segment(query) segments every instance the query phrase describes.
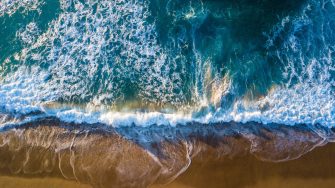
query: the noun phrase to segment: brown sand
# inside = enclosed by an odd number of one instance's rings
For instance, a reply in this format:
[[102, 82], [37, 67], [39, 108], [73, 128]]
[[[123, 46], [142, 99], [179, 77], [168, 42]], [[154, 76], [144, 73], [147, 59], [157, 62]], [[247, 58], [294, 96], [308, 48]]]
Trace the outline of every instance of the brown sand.
[[61, 179], [51, 178], [25, 178], [11, 177], [4, 176], [0, 177], [0, 187], [3, 188], [91, 188], [91, 187], [87, 185], [81, 184], [71, 181], [66, 181]]
[[250, 155], [231, 159], [211, 161], [204, 162], [204, 161], [193, 159], [194, 162], [186, 172], [178, 178], [171, 184], [163, 186], [153, 186], [150, 188], [187, 188], [191, 187], [196, 188], [214, 188], [218, 187], [233, 188], [317, 188], [335, 188], [335, 144], [327, 144], [326, 146], [320, 147], [300, 158], [292, 161], [276, 163], [259, 161]]
[[[335, 187], [335, 164], [334, 160], [335, 152], [335, 144], [329, 144], [325, 146], [317, 149], [295, 161], [279, 163], [261, 162], [250, 156], [239, 158], [204, 162], [200, 159], [194, 162], [187, 171], [173, 182], [167, 185], [158, 185], [152, 186], [149, 188], [191, 188], [202, 187], [209, 188], [213, 187], [238, 188], [311, 188], [331, 188]], [[2, 176], [0, 179], [0, 187], [3, 188], [89, 188], [90, 186], [78, 183], [74, 181], [69, 181], [53, 178], [23, 178]]]
[[[320, 188], [335, 185], [335, 165], [333, 156], [335, 156], [335, 144], [318, 147], [326, 143], [322, 136], [307, 127], [268, 126], [256, 124], [243, 125], [229, 124], [212, 125], [207, 127], [203, 125], [199, 126], [173, 128], [169, 129], [163, 128], [142, 129], [132, 127], [128, 129], [117, 130], [83, 129], [77, 125], [66, 125], [53, 120], [43, 122], [36, 125], [29, 125], [18, 128], [0, 132], [0, 187], [86, 187], [90, 185], [94, 187], [146, 187], [153, 184], [152, 188], [161, 187], [202, 187], [209, 188], [214, 187], [239, 188], [280, 187], [306, 187], [316, 185]], [[164, 186], [157, 185], [173, 182]]]

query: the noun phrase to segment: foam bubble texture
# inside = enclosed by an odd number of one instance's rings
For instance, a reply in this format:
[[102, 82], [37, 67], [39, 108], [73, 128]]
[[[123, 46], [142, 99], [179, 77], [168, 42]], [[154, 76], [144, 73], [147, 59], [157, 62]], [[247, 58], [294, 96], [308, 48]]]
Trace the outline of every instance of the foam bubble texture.
[[32, 10], [38, 10], [39, 6], [44, 2], [40, 0], [1, 0], [0, 3], [0, 17], [6, 15], [12, 16], [10, 15], [12, 15], [19, 10], [21, 10], [21, 13], [25, 13]]
[[90, 1], [83, 3], [79, 1], [61, 2], [63, 13], [51, 23], [48, 31], [40, 37], [38, 42], [29, 49], [25, 61], [33, 61], [33, 55], [41, 57], [36, 64], [47, 65], [50, 73], [50, 84], [62, 100], [79, 102], [83, 101], [98, 104], [111, 104], [130, 98], [124, 95], [130, 87], [136, 97], [148, 102], [163, 103], [177, 103], [183, 100], [183, 94], [174, 92], [181, 87], [181, 81], [177, 72], [171, 73], [176, 67], [175, 62], [170, 62], [164, 52], [157, 43], [154, 24], [147, 23], [148, 12], [146, 2], [117, 0], [118, 1]]

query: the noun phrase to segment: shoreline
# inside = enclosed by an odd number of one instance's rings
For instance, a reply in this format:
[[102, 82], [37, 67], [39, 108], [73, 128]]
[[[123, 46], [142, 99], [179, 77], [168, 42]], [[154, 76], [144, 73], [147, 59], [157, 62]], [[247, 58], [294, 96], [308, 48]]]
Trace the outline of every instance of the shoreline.
[[[333, 159], [335, 152], [335, 144], [328, 144], [314, 150], [298, 159], [293, 161], [281, 163], [271, 163], [258, 161], [251, 156], [248, 156], [220, 161], [216, 160], [212, 161], [198, 160], [193, 162], [190, 166], [189, 170], [187, 171], [170, 184], [164, 185], [153, 185], [149, 188], [198, 188], [205, 186], [209, 188], [215, 187], [240, 188], [266, 188], [270, 186], [274, 188], [283, 188], [281, 187], [293, 188], [300, 187], [311, 188], [315, 187], [332, 188], [335, 183], [335, 173]], [[29, 178], [0, 176], [0, 186], [10, 188], [25, 187], [23, 188], [31, 187], [42, 188], [46, 187], [55, 188], [90, 188], [91, 186], [73, 181], [69, 181], [58, 178]], [[245, 165], [247, 163], [250, 165]]]
[[[276, 165], [290, 163], [286, 161], [298, 160], [316, 148], [325, 145], [333, 140], [334, 134], [332, 130], [324, 127], [303, 125], [299, 126], [288, 126], [272, 124], [266, 125], [255, 123], [242, 124], [233, 122], [208, 125], [194, 123], [186, 126], [166, 127], [162, 126], [113, 128], [99, 124], [86, 125], [82, 124], [66, 123], [55, 119], [49, 118], [2, 130], [0, 134], [0, 176], [39, 178], [53, 178], [76, 181], [80, 183], [97, 187], [147, 187], [154, 184], [167, 184], [173, 181], [172, 185], [184, 179], [193, 172], [196, 165], [205, 165], [205, 161], [213, 161], [214, 167], [218, 172], [225, 172], [224, 167], [227, 160], [237, 161], [241, 160], [241, 164], [253, 164], [258, 162]], [[214, 166], [222, 166], [222, 170]], [[251, 162], [243, 163], [247, 159]], [[254, 162], [248, 158], [253, 157]], [[234, 166], [239, 166], [237, 162]]]

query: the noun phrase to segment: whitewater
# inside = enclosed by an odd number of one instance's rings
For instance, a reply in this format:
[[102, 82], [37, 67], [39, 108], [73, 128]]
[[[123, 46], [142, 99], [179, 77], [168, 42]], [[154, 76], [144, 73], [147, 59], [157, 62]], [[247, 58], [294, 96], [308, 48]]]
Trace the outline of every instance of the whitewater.
[[[319, 125], [330, 127], [335, 126], [335, 97], [334, 92], [335, 82], [335, 2], [308, 0], [299, 4], [290, 5], [291, 9], [268, 10], [266, 3], [255, 9], [256, 5], [248, 4], [239, 9], [238, 3], [203, 1], [185, 1], [182, 6], [174, 1], [162, 1], [159, 7], [154, 1], [128, 0], [91, 0], [83, 2], [78, 0], [53, 2], [40, 0], [0, 0], [1, 41], [0, 39], [0, 125], [4, 127], [50, 117], [55, 117], [65, 122], [86, 123], [91, 124], [100, 123], [116, 127], [124, 126], [181, 125], [193, 122], [208, 124], [233, 121], [242, 123], [255, 122], [266, 124], [273, 123], [287, 125]], [[234, 23], [235, 20], [252, 15], [261, 18], [263, 13], [275, 12], [267, 20], [240, 22]], [[171, 28], [166, 31], [165, 24]]]

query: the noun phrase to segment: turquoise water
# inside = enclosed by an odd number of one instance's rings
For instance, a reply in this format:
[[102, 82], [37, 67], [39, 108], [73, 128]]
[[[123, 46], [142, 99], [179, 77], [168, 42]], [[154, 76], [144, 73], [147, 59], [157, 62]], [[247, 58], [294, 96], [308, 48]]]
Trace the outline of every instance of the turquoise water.
[[273, 122], [292, 125], [301, 123], [331, 126], [335, 125], [335, 98], [334, 94], [335, 62], [335, 2], [310, 0], [298, 1], [260, 0], [256, 1], [246, 0], [231, 1], [225, 0], [113, 0], [68, 1], [36, 0], [17, 1], [0, 0], [0, 113], [14, 116], [15, 121], [29, 120], [37, 115], [56, 116], [63, 120], [89, 123], [98, 122], [114, 125], [127, 125], [135, 123], [140, 125], [185, 123], [191, 121], [206, 123], [222, 121], [235, 121], [242, 122], [255, 121], [265, 123]]

